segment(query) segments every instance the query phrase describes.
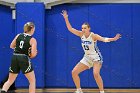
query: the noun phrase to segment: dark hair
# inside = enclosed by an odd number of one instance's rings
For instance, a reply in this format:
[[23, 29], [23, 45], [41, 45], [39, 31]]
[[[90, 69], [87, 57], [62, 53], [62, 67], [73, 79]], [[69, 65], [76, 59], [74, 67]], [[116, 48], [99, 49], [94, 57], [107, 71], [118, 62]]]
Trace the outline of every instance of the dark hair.
[[25, 32], [30, 32], [32, 28], [36, 27], [35, 26], [33, 22], [27, 22], [24, 26], [24, 32], [27, 33]]
[[88, 28], [90, 28], [90, 26], [88, 22], [84, 22], [83, 25], [87, 25]]

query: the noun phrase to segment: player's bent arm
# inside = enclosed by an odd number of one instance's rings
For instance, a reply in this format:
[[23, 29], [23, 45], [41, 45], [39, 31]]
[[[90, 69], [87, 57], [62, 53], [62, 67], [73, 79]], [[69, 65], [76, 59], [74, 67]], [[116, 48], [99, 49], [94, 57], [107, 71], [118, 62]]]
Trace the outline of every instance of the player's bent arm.
[[63, 18], [65, 19], [65, 22], [67, 27], [70, 32], [76, 35], [81, 37], [82, 36], [82, 32], [73, 28], [72, 27], [68, 19], [68, 17]]
[[95, 41], [98, 40], [104, 42], [110, 42], [118, 40], [121, 36], [122, 35], [118, 34], [114, 37], [112, 38], [103, 37], [97, 34], [94, 34], [93, 38]]
[[13, 40], [10, 45], [10, 48], [14, 49], [16, 46], [16, 40], [19, 35], [19, 33]]
[[31, 48], [31, 54], [30, 58], [32, 58], [36, 57], [37, 53], [37, 42], [35, 38], [31, 38], [30, 42]]

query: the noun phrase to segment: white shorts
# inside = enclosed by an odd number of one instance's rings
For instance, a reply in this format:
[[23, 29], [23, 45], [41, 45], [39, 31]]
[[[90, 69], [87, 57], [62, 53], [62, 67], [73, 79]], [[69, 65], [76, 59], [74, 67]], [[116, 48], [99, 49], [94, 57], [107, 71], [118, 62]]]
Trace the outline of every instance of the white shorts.
[[93, 63], [96, 62], [100, 62], [102, 64], [103, 63], [102, 58], [102, 56], [97, 54], [87, 55], [85, 53], [84, 57], [80, 60], [80, 63], [82, 63], [89, 67], [89, 70], [92, 66], [93, 68]]

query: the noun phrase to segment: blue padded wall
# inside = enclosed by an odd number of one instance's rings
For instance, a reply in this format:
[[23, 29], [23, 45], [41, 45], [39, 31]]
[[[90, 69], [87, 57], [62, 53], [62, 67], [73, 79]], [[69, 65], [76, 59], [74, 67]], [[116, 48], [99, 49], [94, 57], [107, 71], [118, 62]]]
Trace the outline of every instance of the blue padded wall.
[[[44, 26], [45, 22], [44, 20], [45, 12], [45, 8], [43, 3], [17, 3], [16, 6], [16, 33], [22, 33], [23, 31], [23, 27], [26, 22], [30, 21], [34, 22], [36, 27], [35, 28], [35, 32], [33, 36], [36, 38], [38, 46], [38, 53], [37, 57], [32, 60], [31, 60], [34, 65], [35, 72], [36, 76], [37, 87], [43, 87], [45, 86], [44, 81], [44, 68], [45, 70], [44, 63], [45, 65], [44, 60], [45, 60], [44, 55], [45, 54], [44, 51], [45, 50], [44, 47]], [[19, 87], [26, 87], [28, 86], [28, 82], [23, 75], [24, 74], [20, 74], [18, 78], [17, 77], [16, 86]]]
[[1, 31], [0, 36], [0, 82], [4, 79], [6, 78], [9, 73], [9, 69], [11, 58], [12, 53], [12, 49], [10, 49], [10, 44], [12, 40], [14, 37], [15, 32], [14, 31], [14, 25], [15, 27], [14, 22], [14, 20], [12, 20], [12, 9], [11, 11], [10, 7], [0, 5], [0, 33]]
[[140, 41], [139, 43], [140, 37], [140, 31], [139, 33], [140, 25], [139, 27], [140, 21], [140, 16], [139, 18], [140, 14], [140, 4], [133, 4], [132, 9], [132, 19], [133, 17], [132, 22], [132, 28], [133, 26], [132, 30], [132, 34], [131, 38], [132, 44], [132, 64], [131, 62], [132, 68], [132, 79], [131, 83], [132, 82], [131, 86], [134, 87], [135, 87], [139, 88], [140, 86], [140, 82], [139, 78], [140, 80], [140, 76], [139, 72], [140, 74], [140, 68], [139, 70], [140, 66], [140, 56], [139, 58], [140, 54], [139, 55], [140, 51], [139, 49], [140, 47]]
[[[46, 87], [55, 87], [57, 86], [62, 87], [67, 86], [67, 62], [65, 62], [67, 59], [67, 41], [67, 34], [65, 30], [62, 29], [65, 28], [65, 27], [60, 20], [61, 19], [60, 10], [61, 7], [55, 7], [55, 12], [53, 9], [46, 11], [46, 15], [45, 18], [46, 24], [45, 29], [46, 35], [45, 40], [46, 38], [45, 44], [46, 42], [46, 66], [45, 64], [46, 68], [46, 79], [45, 84], [46, 82]], [[60, 27], [57, 27], [58, 26]]]
[[130, 41], [131, 36], [131, 32], [132, 28], [131, 24], [132, 20], [131, 17], [132, 19], [131, 12], [132, 14], [131, 8], [131, 4], [124, 4], [126, 5], [121, 4], [118, 4], [114, 5], [110, 5], [110, 11], [111, 19], [110, 17], [111, 24], [115, 27], [111, 29], [111, 34], [112, 36], [116, 34], [114, 33], [120, 33], [122, 34], [122, 38], [118, 41], [114, 43], [112, 43], [111, 52], [111, 56], [110, 65], [111, 70], [113, 70], [112, 74], [111, 72], [111, 77], [110, 82], [111, 80], [111, 85], [113, 85], [113, 87], [131, 87], [132, 73], [131, 74], [132, 70], [131, 61], [132, 60], [131, 55], [132, 52], [131, 47], [131, 39]]

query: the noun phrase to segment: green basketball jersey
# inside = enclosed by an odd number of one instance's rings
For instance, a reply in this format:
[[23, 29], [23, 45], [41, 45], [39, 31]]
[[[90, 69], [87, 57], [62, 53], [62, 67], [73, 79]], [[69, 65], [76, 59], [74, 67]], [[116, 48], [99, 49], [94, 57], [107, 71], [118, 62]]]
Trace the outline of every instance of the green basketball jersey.
[[17, 37], [16, 42], [16, 46], [14, 50], [14, 53], [24, 54], [28, 55], [28, 49], [31, 47], [30, 43], [30, 39], [33, 37], [31, 35], [24, 33], [22, 33]]

